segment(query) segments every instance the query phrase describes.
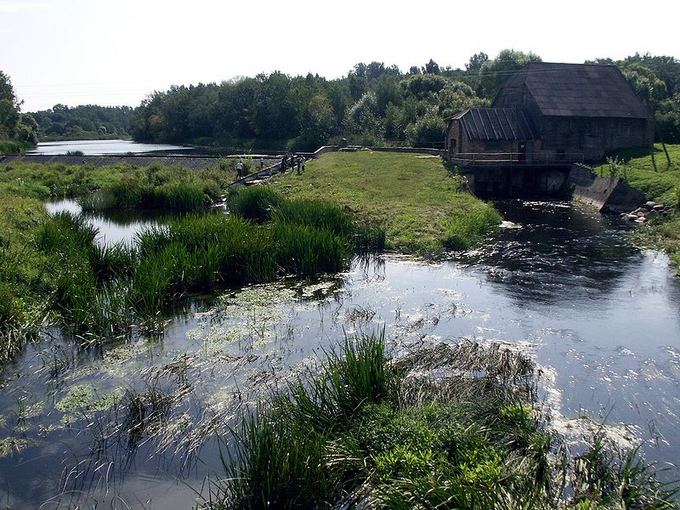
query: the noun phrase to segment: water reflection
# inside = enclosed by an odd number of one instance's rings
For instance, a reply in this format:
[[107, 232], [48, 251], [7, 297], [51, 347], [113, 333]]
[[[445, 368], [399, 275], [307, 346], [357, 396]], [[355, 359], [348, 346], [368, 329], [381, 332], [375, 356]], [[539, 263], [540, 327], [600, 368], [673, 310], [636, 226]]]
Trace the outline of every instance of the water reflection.
[[83, 213], [82, 208], [77, 201], [66, 199], [46, 203], [46, 208], [49, 214], [55, 214], [59, 212], [69, 212], [75, 215], [83, 214], [88, 223], [98, 229], [97, 242], [110, 245], [118, 243], [131, 244], [138, 234], [178, 216], [178, 214], [173, 214], [166, 211], [142, 210], [109, 210], [98, 212], [91, 212]]
[[521, 304], [531, 300], [549, 305], [565, 300], [591, 300], [612, 290], [623, 275], [634, 265], [639, 264], [641, 257], [637, 248], [631, 243], [627, 234], [630, 227], [616, 218], [604, 216], [588, 208], [568, 203], [507, 201], [496, 203], [497, 207], [510, 224], [502, 226], [495, 240], [482, 248], [462, 255], [461, 261], [486, 268], [487, 280], [498, 284], [500, 290], [506, 292]]

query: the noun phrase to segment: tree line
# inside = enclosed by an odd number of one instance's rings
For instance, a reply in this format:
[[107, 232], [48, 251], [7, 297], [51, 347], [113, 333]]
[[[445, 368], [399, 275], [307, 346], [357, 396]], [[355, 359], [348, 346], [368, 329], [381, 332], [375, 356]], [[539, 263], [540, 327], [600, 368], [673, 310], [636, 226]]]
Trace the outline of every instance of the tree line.
[[71, 140], [117, 138], [125, 138], [131, 136], [131, 127], [135, 109], [128, 106], [105, 107], [96, 105], [82, 105], [74, 107], [69, 107], [62, 104], [58, 104], [49, 109], [32, 113], [39, 126], [39, 136], [41, 140]]
[[[421, 67], [415, 66], [403, 73], [397, 66], [386, 66], [383, 62], [359, 63], [344, 77], [333, 80], [310, 74], [292, 77], [279, 72], [225, 82], [173, 87], [166, 91], [153, 92], [135, 111], [132, 133], [136, 140], [161, 142], [213, 144], [229, 147], [252, 146], [256, 147], [310, 149], [345, 137], [350, 143], [408, 145], [437, 147], [443, 143], [447, 120], [452, 114], [474, 105], [488, 105], [510, 73], [533, 61], [542, 61], [537, 54], [504, 49], [493, 59], [481, 52], [471, 56], [463, 69], [443, 67], [431, 60]], [[657, 139], [672, 143], [680, 143], [680, 61], [673, 57], [636, 54], [619, 61], [598, 58], [595, 62], [617, 65], [642, 100], [656, 116]]]
[[[509, 74], [532, 61], [541, 61], [541, 57], [533, 53], [504, 49], [494, 59], [481, 52], [470, 57], [464, 68], [443, 67], [431, 60], [421, 67], [413, 66], [407, 72], [380, 62], [360, 63], [339, 79], [329, 80], [318, 75], [291, 76], [279, 71], [217, 83], [172, 87], [168, 90], [152, 92], [137, 108], [87, 105], [71, 108], [61, 105], [33, 114], [42, 137], [71, 139], [88, 137], [131, 136], [137, 141], [150, 142], [182, 143], [221, 147], [307, 150], [345, 138], [350, 143], [370, 145], [405, 145], [438, 147], [442, 145], [448, 117], [473, 105], [488, 105]], [[603, 58], [592, 61], [617, 65], [656, 118], [657, 140], [680, 144], [680, 61], [674, 57], [637, 54], [618, 61]]]

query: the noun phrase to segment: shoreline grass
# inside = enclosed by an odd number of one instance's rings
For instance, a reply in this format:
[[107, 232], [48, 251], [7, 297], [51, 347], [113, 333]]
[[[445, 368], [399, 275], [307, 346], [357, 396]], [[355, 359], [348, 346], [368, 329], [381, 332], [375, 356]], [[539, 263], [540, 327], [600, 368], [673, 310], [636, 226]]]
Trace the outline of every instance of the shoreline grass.
[[306, 172], [301, 175], [290, 174], [277, 179], [271, 186], [291, 199], [323, 200], [352, 211], [365, 221], [383, 226], [386, 232], [386, 249], [424, 255], [438, 254], [446, 250], [468, 249], [478, 243], [500, 223], [501, 217], [493, 206], [478, 199], [465, 191], [462, 182], [450, 176], [440, 158], [418, 154], [398, 154], [364, 151], [349, 153], [330, 153], [308, 163]]
[[537, 409], [533, 364], [522, 355], [495, 345], [485, 348], [469, 341], [455, 346], [441, 345], [412, 352], [401, 358], [389, 359], [383, 334], [346, 339], [340, 348], [325, 353], [319, 371], [311, 371], [251, 411], [243, 411], [241, 424], [224, 443], [225, 477], [214, 483], [204, 506], [214, 509], [301, 508], [461, 508], [472, 509], [509, 508], [539, 509], [558, 508], [632, 508], [677, 509], [677, 485], [664, 485], [655, 478], [654, 466], [646, 464], [635, 450], [615, 455], [603, 435], [593, 437], [591, 445], [582, 455], [572, 455], [560, 446], [560, 440]]
[[[4, 256], [0, 264], [1, 285], [0, 328], [12, 341], [1, 346], [7, 359], [23, 345], [16, 338], [19, 332], [37, 331], [49, 314], [53, 322], [74, 333], [86, 343], [129, 335], [140, 326], [155, 328], [173, 304], [188, 294], [210, 292], [216, 289], [271, 281], [281, 276], [311, 277], [346, 270], [354, 253], [376, 250], [384, 244], [383, 232], [356, 223], [351, 215], [338, 207], [318, 201], [288, 201], [268, 188], [235, 190], [230, 197], [237, 203], [253, 200], [248, 210], [265, 221], [258, 222], [233, 214], [188, 214], [139, 234], [136, 245], [99, 246], [96, 241], [98, 232], [83, 217], [64, 212], [48, 216], [39, 200], [13, 197], [6, 204], [21, 205], [19, 209], [6, 208], [0, 227], [0, 249]], [[34, 210], [42, 211], [34, 220], [30, 218]]]
[[[674, 212], [669, 217], [655, 219], [635, 232], [635, 236], [640, 243], [667, 252], [677, 273], [680, 277], [680, 145], [666, 145], [671, 162], [669, 165], [661, 147], [658, 143], [655, 147], [655, 168], [650, 154], [640, 154], [639, 150], [635, 151], [623, 151], [618, 156], [623, 162], [624, 167], [621, 171], [630, 185], [645, 194], [646, 199], [672, 207]], [[596, 168], [596, 172], [607, 172], [606, 164]]]

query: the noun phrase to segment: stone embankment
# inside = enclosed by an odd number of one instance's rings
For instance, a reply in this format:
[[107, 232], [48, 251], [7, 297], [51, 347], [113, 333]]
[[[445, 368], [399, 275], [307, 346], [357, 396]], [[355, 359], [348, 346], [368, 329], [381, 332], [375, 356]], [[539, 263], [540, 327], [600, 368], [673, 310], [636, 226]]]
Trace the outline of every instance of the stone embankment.
[[665, 216], [669, 216], [672, 212], [673, 208], [669, 206], [661, 204], [658, 204], [652, 201], [648, 201], [643, 206], [639, 207], [631, 212], [625, 212], [621, 214], [621, 218], [635, 223], [642, 224], [652, 219]]

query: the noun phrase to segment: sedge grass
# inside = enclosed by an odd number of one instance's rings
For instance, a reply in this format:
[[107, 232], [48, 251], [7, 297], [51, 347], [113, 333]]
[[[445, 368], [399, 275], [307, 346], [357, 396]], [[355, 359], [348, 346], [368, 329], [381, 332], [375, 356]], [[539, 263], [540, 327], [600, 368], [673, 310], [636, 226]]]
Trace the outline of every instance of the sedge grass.
[[[326, 352], [318, 371], [310, 373], [251, 412], [246, 411], [225, 451], [225, 479], [214, 484], [205, 505], [211, 508], [401, 508], [530, 509], [575, 508], [677, 508], [675, 486], [658, 483], [655, 470], [634, 450], [616, 458], [598, 436], [583, 455], [557, 462], [560, 442], [535, 407], [535, 397], [528, 387], [534, 374], [531, 363], [520, 354], [499, 348], [488, 350], [470, 342], [444, 352], [445, 358], [431, 366], [429, 389], [413, 401], [413, 385], [421, 386], [432, 352], [414, 353], [404, 360], [390, 360], [386, 354], [384, 335], [371, 335], [347, 340], [340, 350]], [[442, 378], [442, 370], [446, 365], [455, 375]], [[490, 374], [475, 369], [483, 366], [496, 367]], [[451, 384], [459, 390], [468, 385], [467, 391], [450, 392]]]

